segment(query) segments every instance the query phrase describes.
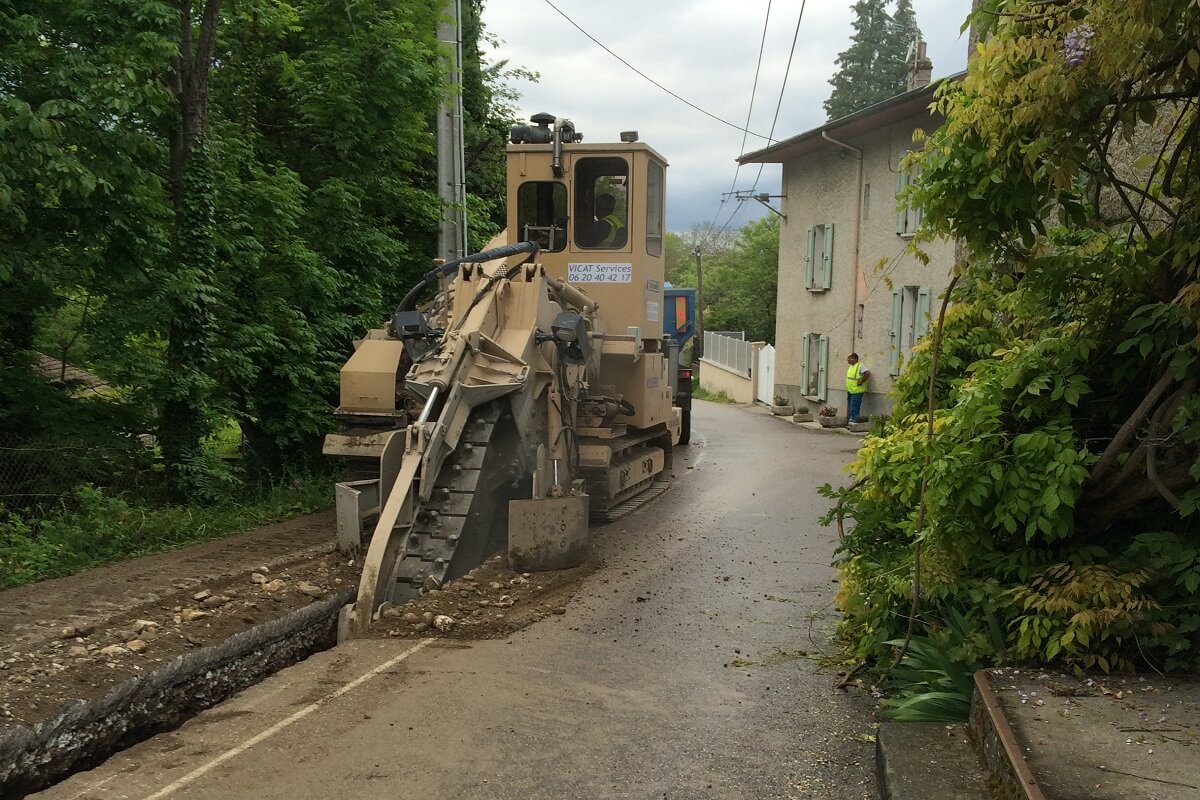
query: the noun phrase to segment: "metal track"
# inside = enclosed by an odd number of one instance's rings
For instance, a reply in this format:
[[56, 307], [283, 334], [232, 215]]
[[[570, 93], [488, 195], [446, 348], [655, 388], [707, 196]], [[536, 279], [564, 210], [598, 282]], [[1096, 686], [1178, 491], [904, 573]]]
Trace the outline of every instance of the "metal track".
[[487, 476], [496, 466], [488, 456], [502, 408], [501, 403], [491, 403], [473, 411], [456, 449], [445, 461], [435, 481], [435, 487], [429, 501], [417, 511], [415, 523], [405, 536], [405, 541], [392, 568], [392, 588], [388, 595], [391, 603], [398, 604], [417, 597], [424, 590], [437, 586], [481, 563], [487, 553], [488, 540], [494, 518], [495, 496]]
[[592, 521], [606, 523], [614, 521], [625, 516], [664, 493], [671, 485], [670, 481], [664, 480], [652, 480], [648, 487], [636, 495], [622, 502], [598, 512], [590, 512], [589, 516]]
[[[628, 514], [650, 500], [659, 496], [670, 486], [669, 482], [661, 479], [667, 468], [625, 489], [616, 497], [609, 497], [609, 472], [620, 458], [632, 452], [654, 446], [663, 433], [655, 432], [608, 440], [587, 440], [588, 444], [606, 445], [612, 450], [607, 468], [584, 467], [580, 470], [590, 499], [589, 508], [590, 521], [605, 523], [614, 521]], [[669, 443], [667, 450], [669, 466]]]

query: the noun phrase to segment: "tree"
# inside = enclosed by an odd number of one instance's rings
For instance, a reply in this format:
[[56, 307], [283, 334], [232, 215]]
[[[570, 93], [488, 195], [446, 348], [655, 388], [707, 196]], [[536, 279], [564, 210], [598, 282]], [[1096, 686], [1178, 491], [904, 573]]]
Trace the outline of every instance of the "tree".
[[922, 35], [910, 0], [896, 0], [896, 6], [889, 20], [887, 36], [880, 48], [879, 61], [882, 69], [886, 70], [892, 86], [896, 87], [895, 95], [907, 90], [908, 72], [908, 56]]
[[775, 336], [775, 322], [779, 242], [779, 216], [768, 215], [743, 226], [738, 232], [729, 251], [705, 262], [704, 289], [705, 327], [714, 330], [744, 330], [749, 341], [773, 341]]
[[939, 367], [933, 373], [933, 343], [920, 347], [898, 382], [896, 410], [886, 436], [869, 439], [852, 470], [860, 482], [849, 490], [828, 490], [856, 523], [843, 545], [845, 628], [862, 656], [890, 663], [904, 631], [930, 637], [958, 663], [1015, 659], [1092, 668], [1200, 670], [1200, 541], [1195, 520], [1200, 498], [1200, 226], [1200, 58], [1200, 8], [1157, 2], [1003, 0], [984, 4], [973, 20], [986, 34], [964, 81], [942, 87], [937, 105], [947, 118], [919, 155], [921, 178], [908, 197], [925, 211], [918, 241], [938, 234], [960, 240], [970, 257], [957, 268], [954, 303], [937, 329]]
[[852, 24], [854, 31], [849, 48], [840, 53], [836, 61], [838, 69], [829, 82], [834, 88], [824, 105], [829, 119], [837, 119], [904, 92], [907, 78], [906, 56], [909, 47], [920, 34], [909, 0], [898, 0], [895, 16], [889, 16], [886, 9], [887, 0], [858, 0], [853, 7], [855, 18]]
[[[122, 4], [77, 0], [50, 4], [0, 0], [0, 430], [28, 436], [91, 416], [63, 413], [50, 422], [44, 409], [75, 400], [34, 373], [34, 342], [54, 343], [118, 388], [121, 423], [95, 425], [117, 440], [154, 430], [175, 488], [194, 497], [198, 486], [233, 485], [228, 468], [206, 454], [208, 432], [235, 419], [265, 466], [278, 467], [286, 456], [312, 455], [332, 421], [338, 370], [356, 337], [377, 324], [429, 264], [439, 220], [432, 121], [446, 88], [435, 27], [445, 8], [441, 0], [366, 0], [349, 5], [325, 0], [131, 0]], [[470, 157], [469, 202], [481, 213], [476, 238], [503, 217], [504, 140], [512, 99], [498, 85], [506, 66], [484, 67], [479, 43], [488, 41], [475, 0], [464, 7], [464, 101]]]
[[98, 304], [146, 271], [153, 272], [171, 250], [163, 228], [172, 214], [163, 190], [167, 149], [158, 131], [173, 109], [171, 95], [159, 78], [176, 48], [172, 39], [178, 13], [167, 3], [149, 0], [123, 5], [66, 0], [62, 3], [10, 2], [0, 4], [0, 371], [0, 433], [35, 437], [65, 421], [56, 434], [67, 437], [83, 414], [50, 418], [40, 411], [56, 401], [54, 389], [31, 373], [32, 347], [47, 318], [73, 298], [91, 296]]
[[666, 235], [664, 257], [667, 280], [677, 286], [696, 287], [696, 248], [700, 250], [705, 264], [725, 256], [735, 247], [737, 231], [730, 229], [716, 229], [710, 224], [694, 226], [682, 234], [668, 231]]

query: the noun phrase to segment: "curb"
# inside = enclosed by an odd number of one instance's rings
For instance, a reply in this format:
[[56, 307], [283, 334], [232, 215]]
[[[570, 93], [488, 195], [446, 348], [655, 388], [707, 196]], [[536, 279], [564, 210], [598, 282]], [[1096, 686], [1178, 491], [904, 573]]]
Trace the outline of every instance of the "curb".
[[1046, 800], [1046, 797], [1021, 752], [1020, 747], [1006, 718], [1002, 707], [990, 685], [989, 677], [990, 671], [985, 669], [975, 673], [970, 716], [970, 729], [983, 755], [984, 761], [991, 775], [1002, 787], [1011, 791], [1024, 800]]
[[867, 435], [867, 432], [858, 432], [852, 431], [845, 427], [841, 427], [829, 428], [822, 426], [816, 421], [797, 423], [786, 417], [771, 415], [773, 418], [780, 419], [793, 427], [817, 432], [839, 434], [861, 439]]
[[983, 764], [971, 741], [964, 723], [929, 722], [904, 722], [885, 720], [879, 725], [876, 736], [876, 774], [879, 793], [882, 800], [976, 800], [989, 796]]
[[336, 643], [336, 625], [341, 606], [353, 600], [354, 590], [345, 591], [239, 633], [219, 644], [177, 657], [153, 671], [127, 679], [98, 700], [78, 700], [65, 705], [55, 717], [32, 726], [20, 726], [0, 733], [0, 797], [17, 797], [46, 788], [71, 773], [95, 765], [113, 753], [158, 732], [173, 728], [196, 714], [261, 681], [268, 676]]

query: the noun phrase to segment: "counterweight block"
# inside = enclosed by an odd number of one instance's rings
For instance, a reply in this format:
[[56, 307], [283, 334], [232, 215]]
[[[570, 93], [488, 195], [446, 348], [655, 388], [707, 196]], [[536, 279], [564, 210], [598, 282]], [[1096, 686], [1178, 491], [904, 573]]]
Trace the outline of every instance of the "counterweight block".
[[520, 572], [549, 571], [576, 567], [586, 562], [590, 556], [590, 541], [588, 527], [589, 497], [583, 494], [569, 497], [510, 501], [509, 506], [508, 555], [513, 570]]

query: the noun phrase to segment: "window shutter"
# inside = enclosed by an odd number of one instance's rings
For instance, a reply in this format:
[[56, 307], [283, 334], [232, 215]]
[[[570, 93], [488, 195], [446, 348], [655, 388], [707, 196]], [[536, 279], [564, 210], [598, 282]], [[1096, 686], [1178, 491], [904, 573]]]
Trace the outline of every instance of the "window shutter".
[[896, 231], [897, 235], [905, 235], [908, 231], [908, 205], [907, 200], [900, 198], [900, 194], [904, 191], [908, 183], [908, 175], [906, 170], [902, 169], [898, 172], [897, 207], [897, 216]]
[[828, 358], [829, 340], [827, 335], [821, 335], [819, 339], [819, 362], [818, 385], [818, 397], [821, 401], [825, 401], [827, 397], [828, 371]]
[[834, 227], [833, 223], [826, 223], [824, 227], [824, 234], [823, 275], [822, 288], [827, 290], [831, 288], [832, 265], [834, 236]]
[[814, 226], [807, 229], [807, 236], [805, 264], [805, 288], [810, 289], [814, 287], [815, 283], [814, 279], [815, 263], [815, 241], [816, 231]]
[[901, 338], [900, 334], [902, 309], [902, 299], [901, 290], [896, 289], [892, 291], [892, 316], [890, 337], [891, 341], [889, 356], [889, 373], [894, 376], [899, 374], [899, 360]]
[[801, 362], [800, 360], [801, 371], [800, 384], [805, 394], [809, 393], [809, 346], [810, 334], [806, 332], [801, 335]]
[[915, 314], [915, 337], [920, 338], [926, 335], [930, 328], [930, 319], [931, 293], [929, 287], [921, 287], [918, 291]]

